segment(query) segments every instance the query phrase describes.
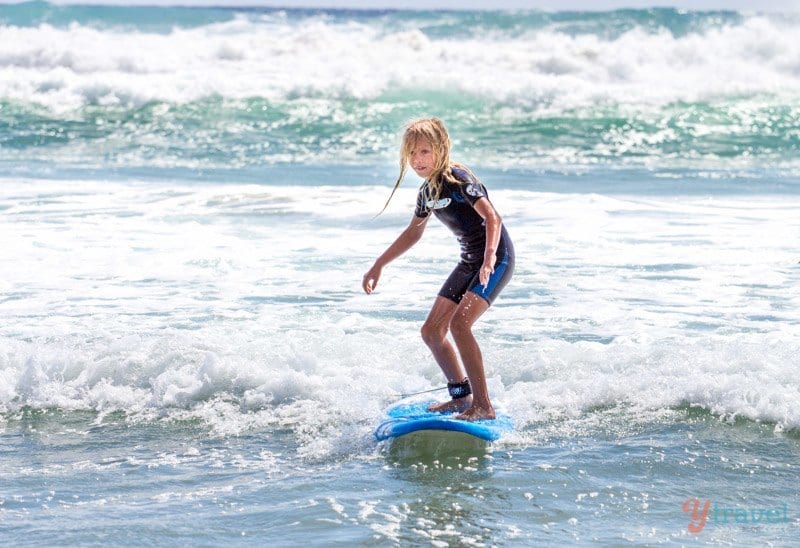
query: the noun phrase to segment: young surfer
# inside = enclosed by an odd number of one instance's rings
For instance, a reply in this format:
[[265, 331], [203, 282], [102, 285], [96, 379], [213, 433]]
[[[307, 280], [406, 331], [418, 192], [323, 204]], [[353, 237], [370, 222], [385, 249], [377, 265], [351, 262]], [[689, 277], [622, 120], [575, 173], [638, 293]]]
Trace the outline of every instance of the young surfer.
[[[451, 140], [442, 121], [436, 118], [414, 120], [405, 128], [400, 153], [400, 173], [389, 199], [394, 195], [409, 166], [424, 180], [417, 197], [416, 207], [410, 223], [378, 259], [363, 277], [362, 286], [367, 295], [375, 290], [384, 267], [419, 242], [432, 212], [457, 236], [461, 250], [460, 260], [441, 288], [422, 329], [422, 337], [447, 379], [451, 401], [431, 406], [433, 412], [460, 412], [457, 418], [467, 420], [494, 419], [495, 414], [488, 392], [481, 351], [472, 331], [473, 324], [489, 307], [511, 278], [514, 268], [514, 252], [512, 243], [498, 213], [490, 201], [485, 187], [469, 169], [450, 160]], [[446, 336], [450, 332], [458, 354]]]

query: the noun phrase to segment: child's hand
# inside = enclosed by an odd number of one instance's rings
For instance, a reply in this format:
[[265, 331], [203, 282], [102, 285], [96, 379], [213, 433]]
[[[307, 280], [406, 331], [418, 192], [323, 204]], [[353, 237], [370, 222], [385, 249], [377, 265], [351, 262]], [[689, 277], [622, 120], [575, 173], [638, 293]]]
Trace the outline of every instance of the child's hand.
[[382, 269], [378, 265], [374, 265], [364, 276], [362, 280], [362, 287], [366, 294], [370, 294], [374, 291], [380, 277]]
[[479, 280], [482, 286], [486, 287], [491, 276], [494, 272], [494, 264], [496, 259], [494, 255], [489, 259], [485, 260], [479, 271]]

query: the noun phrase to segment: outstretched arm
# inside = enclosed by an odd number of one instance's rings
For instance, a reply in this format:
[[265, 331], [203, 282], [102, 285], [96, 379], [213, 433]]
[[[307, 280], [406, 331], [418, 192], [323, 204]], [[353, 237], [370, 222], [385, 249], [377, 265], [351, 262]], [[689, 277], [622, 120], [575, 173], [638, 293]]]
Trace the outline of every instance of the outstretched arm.
[[428, 218], [421, 218], [414, 215], [409, 224], [397, 238], [375, 262], [364, 276], [362, 282], [362, 287], [367, 294], [371, 294], [376, 287], [382, 271], [383, 267], [407, 251], [420, 240], [427, 224]]
[[486, 228], [486, 242], [483, 263], [479, 273], [479, 279], [481, 284], [485, 287], [494, 269], [496, 258], [496, 254], [500, 239], [502, 223], [502, 219], [487, 198], [480, 198], [475, 202], [474, 207], [480, 216], [484, 219]]

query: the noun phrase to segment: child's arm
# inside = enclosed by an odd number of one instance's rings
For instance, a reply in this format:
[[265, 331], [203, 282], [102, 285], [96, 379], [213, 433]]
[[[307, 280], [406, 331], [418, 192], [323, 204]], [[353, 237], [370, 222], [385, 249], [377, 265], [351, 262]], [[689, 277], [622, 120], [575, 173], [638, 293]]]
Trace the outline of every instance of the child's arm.
[[362, 282], [362, 287], [367, 294], [371, 294], [377, 285], [383, 267], [406, 252], [415, 244], [419, 241], [427, 225], [428, 217], [421, 218], [414, 215], [409, 224], [397, 238], [375, 262], [369, 270], [364, 276]]
[[496, 254], [500, 238], [502, 223], [502, 219], [487, 198], [480, 198], [474, 204], [474, 208], [485, 221], [486, 231], [486, 242], [484, 254], [483, 264], [479, 272], [480, 283], [485, 287], [494, 269], [496, 258]]

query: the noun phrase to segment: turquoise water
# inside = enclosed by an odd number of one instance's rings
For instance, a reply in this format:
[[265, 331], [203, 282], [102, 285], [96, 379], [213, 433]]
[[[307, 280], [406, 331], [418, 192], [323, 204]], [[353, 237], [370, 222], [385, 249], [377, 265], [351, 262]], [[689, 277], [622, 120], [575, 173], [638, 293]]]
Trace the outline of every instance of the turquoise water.
[[[56, 6], [37, 2], [0, 7], [0, 370], [0, 542], [11, 545], [365, 544], [407, 545], [682, 544], [791, 546], [798, 539], [799, 385], [796, 379], [800, 317], [798, 236], [800, 199], [797, 17], [659, 9], [584, 13], [347, 11]], [[377, 218], [397, 174], [398, 130], [408, 118], [428, 114], [443, 116], [454, 138], [454, 156], [482, 177], [514, 240], [518, 255], [515, 278], [478, 326], [493, 401], [517, 426], [493, 445], [425, 438], [378, 445], [372, 436], [386, 409], [404, 394], [438, 388], [445, 382], [417, 334], [439, 285], [452, 268], [457, 245], [443, 227], [431, 222], [421, 243], [386, 269], [378, 292], [367, 297], [360, 289], [361, 275], [409, 221], [419, 180], [409, 177], [385, 213]]]
[[800, 22], [795, 15], [744, 15], [733, 12], [691, 12], [663, 9], [602, 12], [362, 12], [342, 11], [59, 6], [36, 2], [0, 7], [0, 19], [5, 37], [0, 54], [0, 146], [6, 171], [34, 165], [106, 170], [178, 167], [193, 169], [246, 168], [285, 163], [361, 163], [377, 158], [394, 160], [398, 128], [410, 117], [434, 112], [449, 122], [458, 150], [474, 161], [499, 167], [626, 166], [648, 167], [763, 167], [796, 169], [798, 144], [797, 28]]

